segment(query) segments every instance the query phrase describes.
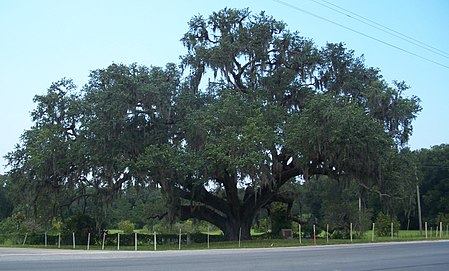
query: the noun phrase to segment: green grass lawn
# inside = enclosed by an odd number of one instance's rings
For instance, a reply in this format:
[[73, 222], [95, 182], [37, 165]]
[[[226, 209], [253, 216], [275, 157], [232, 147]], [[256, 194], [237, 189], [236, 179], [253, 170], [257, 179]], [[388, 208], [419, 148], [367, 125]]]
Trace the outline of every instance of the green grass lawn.
[[[209, 242], [209, 248], [207, 243], [198, 243], [186, 244], [184, 235], [181, 250], [214, 249], [249, 248], [291, 247], [294, 246], [313, 246], [314, 242], [313, 238], [301, 238], [301, 242], [297, 239], [288, 240], [278, 239], [253, 240], [240, 242], [236, 241], [216, 242]], [[340, 244], [361, 243], [401, 241], [409, 241], [440, 240], [439, 235], [437, 237], [435, 231], [431, 234], [429, 231], [426, 239], [424, 231], [421, 237], [419, 231], [415, 230], [411, 231], [401, 231], [392, 238], [388, 236], [383, 237], [375, 236], [372, 242], [372, 232], [368, 231], [360, 238], [351, 240], [347, 239], [326, 239], [325, 232], [320, 234], [321, 237], [316, 240], [317, 245], [331, 245]], [[179, 244], [173, 240], [171, 243], [157, 244], [157, 250], [179, 250]], [[26, 247], [45, 248], [44, 244], [40, 245], [26, 245], [8, 242], [4, 242], [0, 246], [7, 247]], [[151, 242], [144, 244], [139, 244], [138, 250], [154, 250], [154, 246]], [[122, 243], [119, 250], [134, 250], [134, 245], [130, 246]], [[90, 245], [90, 250], [102, 250], [101, 245], [97, 244]], [[107, 245], [104, 250], [117, 250], [117, 245]], [[448, 232], [443, 232], [442, 239], [449, 240]], [[60, 249], [73, 249], [72, 245], [63, 245]], [[76, 249], [87, 249], [87, 245], [76, 245]], [[211, 235], [221, 235], [221, 231], [208, 232]], [[57, 245], [49, 244], [46, 248], [57, 249]], [[116, 234], [121, 231], [115, 230], [110, 230], [109, 235]], [[254, 237], [261, 233], [252, 233]], [[141, 231], [137, 233], [143, 234]]]
[[[223, 235], [223, 232], [221, 230], [218, 230], [214, 231], [210, 231], [209, 230], [209, 235], [215, 235], [215, 236], [219, 235]], [[265, 234], [264, 232], [259, 232], [252, 229], [251, 230], [251, 236], [259, 236]], [[207, 231], [203, 232], [205, 231], [201, 232], [201, 233], [206, 234], [208, 234], [208, 232]]]

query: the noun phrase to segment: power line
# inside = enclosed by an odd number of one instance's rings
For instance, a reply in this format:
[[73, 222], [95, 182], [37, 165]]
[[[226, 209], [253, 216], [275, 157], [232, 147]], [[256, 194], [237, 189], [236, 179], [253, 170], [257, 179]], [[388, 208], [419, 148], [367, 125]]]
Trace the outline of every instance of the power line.
[[417, 54], [407, 50], [400, 47], [384, 41], [351, 28], [339, 23], [338, 23], [326, 18], [310, 12], [293, 5], [281, 0], [273, 0], [273, 1], [293, 9], [300, 11], [309, 15], [320, 19], [336, 25], [343, 28], [363, 36], [373, 40], [401, 51], [422, 59], [448, 69], [449, 69], [449, 66], [443, 64]]
[[430, 45], [406, 35], [388, 27], [362, 16], [343, 8], [336, 5], [330, 2], [325, 0], [320, 0], [334, 7], [331, 7], [318, 1], [314, 0], [309, 0], [315, 3], [337, 12], [346, 16], [350, 18], [365, 24], [391, 35], [417, 46], [433, 53], [449, 59], [449, 53], [443, 51]]

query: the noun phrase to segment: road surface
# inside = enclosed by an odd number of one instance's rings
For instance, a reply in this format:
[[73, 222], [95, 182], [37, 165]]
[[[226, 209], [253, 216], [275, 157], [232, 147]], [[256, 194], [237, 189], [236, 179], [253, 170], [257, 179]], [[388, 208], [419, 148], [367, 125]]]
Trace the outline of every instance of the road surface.
[[248, 271], [253, 270], [257, 271], [274, 270], [278, 271], [291, 270], [321, 271], [328, 270], [334, 271], [343, 270], [373, 271], [384, 270], [406, 270], [410, 271], [419, 270], [449, 270], [449, 241], [436, 241], [432, 242], [424, 242], [369, 244], [343, 245], [310, 247], [275, 248], [257, 249], [235, 249], [187, 251], [163, 251], [159, 252], [149, 251], [93, 251], [41, 249], [0, 248], [0, 270], [9, 271], [45, 271], [71, 271], [75, 270], [116, 271], [171, 270], [176, 271], [205, 270], [229, 270], [234, 271], [243, 270]]

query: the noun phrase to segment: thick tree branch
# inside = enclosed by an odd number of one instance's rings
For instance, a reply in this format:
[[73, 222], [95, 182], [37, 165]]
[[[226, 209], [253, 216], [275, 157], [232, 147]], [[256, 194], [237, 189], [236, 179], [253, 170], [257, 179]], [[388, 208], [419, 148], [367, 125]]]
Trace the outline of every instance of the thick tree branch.
[[230, 207], [230, 212], [232, 213], [233, 217], [238, 218], [240, 217], [240, 199], [239, 201], [238, 193], [236, 177], [234, 174], [229, 174], [226, 170], [223, 175], [223, 182], [222, 182], [225, 188], [226, 196], [228, 203]]
[[174, 194], [186, 200], [192, 201], [203, 204], [208, 205], [224, 214], [230, 214], [230, 210], [227, 202], [223, 199], [209, 192], [202, 186], [193, 187], [193, 191], [187, 191], [183, 189], [178, 188], [174, 187]]
[[206, 206], [202, 205], [198, 205], [196, 206], [180, 206], [179, 213], [179, 218], [182, 220], [186, 220], [190, 218], [194, 218], [207, 221], [219, 227], [220, 228], [225, 228], [226, 218]]

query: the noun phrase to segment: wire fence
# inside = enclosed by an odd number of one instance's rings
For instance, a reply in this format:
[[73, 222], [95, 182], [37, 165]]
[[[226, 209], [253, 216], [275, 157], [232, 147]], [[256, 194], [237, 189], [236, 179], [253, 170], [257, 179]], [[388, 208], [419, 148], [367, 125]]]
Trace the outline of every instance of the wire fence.
[[18, 233], [0, 234], [0, 245], [7, 246], [39, 246], [55, 248], [72, 248], [76, 249], [80, 248], [95, 249], [115, 249], [119, 250], [121, 247], [125, 249], [136, 248], [142, 248], [146, 249], [153, 248], [156, 250], [158, 246], [168, 247], [175, 246], [205, 243], [212, 242], [221, 242], [225, 240], [223, 235], [210, 235], [202, 233], [159, 234], [155, 233], [134, 233], [130, 234], [118, 233], [110, 234], [106, 233], [100, 234], [56, 233]]
[[[95, 234], [89, 233], [18, 233], [0, 234], [0, 245], [7, 246], [36, 246], [40, 247], [74, 249], [119, 250], [159, 250], [190, 248], [198, 248], [198, 244], [202, 244], [203, 248], [210, 248], [212, 244], [221, 244], [226, 243], [224, 235], [220, 234], [198, 233], [182, 233], [181, 231], [177, 234], [139, 233], [136, 232], [128, 234], [120, 233], [99, 233]], [[350, 227], [349, 235], [344, 236], [333, 234], [329, 232], [329, 226], [325, 224], [325, 229], [318, 230], [313, 224], [313, 232], [304, 232], [299, 224], [297, 229], [286, 229], [282, 230], [281, 238], [289, 242], [288, 245], [309, 245], [360, 242], [396, 241], [407, 240], [428, 240], [449, 239], [449, 224], [445, 225], [441, 223], [437, 225], [429, 226], [425, 223], [422, 233], [416, 230], [408, 231], [403, 230], [399, 231], [394, 229], [393, 224], [391, 226], [391, 233], [386, 235], [380, 236], [375, 224], [373, 222], [372, 229], [361, 234], [352, 230], [352, 223]], [[266, 241], [269, 243], [279, 238], [271, 233], [260, 233], [252, 235], [252, 241], [245, 241], [244, 247], [251, 247], [251, 243], [256, 246]], [[231, 243], [217, 247], [241, 247], [241, 239], [237, 242]]]

